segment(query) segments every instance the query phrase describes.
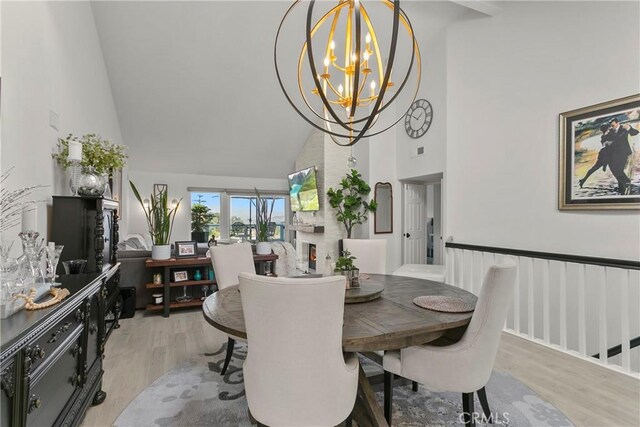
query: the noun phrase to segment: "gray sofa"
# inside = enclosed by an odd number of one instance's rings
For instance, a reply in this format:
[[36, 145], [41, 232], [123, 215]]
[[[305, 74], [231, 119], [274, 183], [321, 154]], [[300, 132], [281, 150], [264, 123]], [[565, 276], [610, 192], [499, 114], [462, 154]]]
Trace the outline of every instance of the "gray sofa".
[[[121, 264], [120, 288], [134, 287], [136, 290], [136, 309], [143, 309], [152, 302], [151, 291], [146, 289], [145, 284], [153, 281], [153, 270], [145, 268], [145, 261], [151, 257], [151, 251], [143, 250], [119, 250], [116, 257]], [[208, 248], [198, 247], [198, 255], [203, 256], [207, 253]]]

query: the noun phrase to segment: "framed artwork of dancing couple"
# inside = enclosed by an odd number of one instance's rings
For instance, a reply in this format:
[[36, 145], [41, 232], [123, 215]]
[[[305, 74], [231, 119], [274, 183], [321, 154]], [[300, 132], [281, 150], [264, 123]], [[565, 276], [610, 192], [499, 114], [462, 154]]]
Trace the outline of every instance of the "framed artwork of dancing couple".
[[559, 203], [559, 210], [592, 209], [640, 209], [640, 94], [623, 98], [566, 112], [560, 114]]

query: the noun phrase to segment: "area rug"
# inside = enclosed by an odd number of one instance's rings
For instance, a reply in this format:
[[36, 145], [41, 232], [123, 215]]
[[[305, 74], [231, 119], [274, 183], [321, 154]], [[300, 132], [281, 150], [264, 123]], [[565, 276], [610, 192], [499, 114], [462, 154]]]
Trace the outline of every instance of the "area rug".
[[[214, 353], [201, 355], [163, 375], [137, 396], [119, 416], [114, 425], [120, 427], [164, 426], [195, 427], [251, 426], [249, 421], [241, 367], [246, 355], [246, 346], [237, 345], [229, 368], [224, 376], [220, 375], [226, 349], [226, 343]], [[496, 416], [493, 425], [510, 426], [571, 426], [572, 424], [560, 411], [523, 384], [508, 374], [494, 371], [486, 388], [492, 412]], [[452, 425], [461, 425], [461, 396], [457, 393], [439, 393], [431, 392], [421, 386], [417, 392], [412, 392], [410, 385], [394, 388], [393, 426], [409, 427]], [[367, 375], [382, 372], [379, 366], [361, 357], [361, 362]], [[382, 406], [383, 395], [382, 391], [375, 393]], [[480, 404], [476, 399], [475, 408], [481, 413]]]

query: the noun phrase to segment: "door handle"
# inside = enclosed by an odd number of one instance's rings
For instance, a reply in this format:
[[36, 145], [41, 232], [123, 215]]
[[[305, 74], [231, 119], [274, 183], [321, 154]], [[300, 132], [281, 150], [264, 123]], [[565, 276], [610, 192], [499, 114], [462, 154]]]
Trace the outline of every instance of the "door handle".
[[410, 233], [406, 233], [403, 235], [407, 238], [410, 238]]

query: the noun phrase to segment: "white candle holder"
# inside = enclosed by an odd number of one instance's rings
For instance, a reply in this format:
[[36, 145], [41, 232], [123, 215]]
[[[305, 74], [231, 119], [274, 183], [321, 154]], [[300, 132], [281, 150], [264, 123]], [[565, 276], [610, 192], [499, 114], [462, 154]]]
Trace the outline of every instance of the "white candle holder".
[[74, 196], [78, 196], [78, 191], [81, 172], [80, 160], [71, 160], [71, 167], [70, 165], [71, 176], [69, 184], [71, 190]]

